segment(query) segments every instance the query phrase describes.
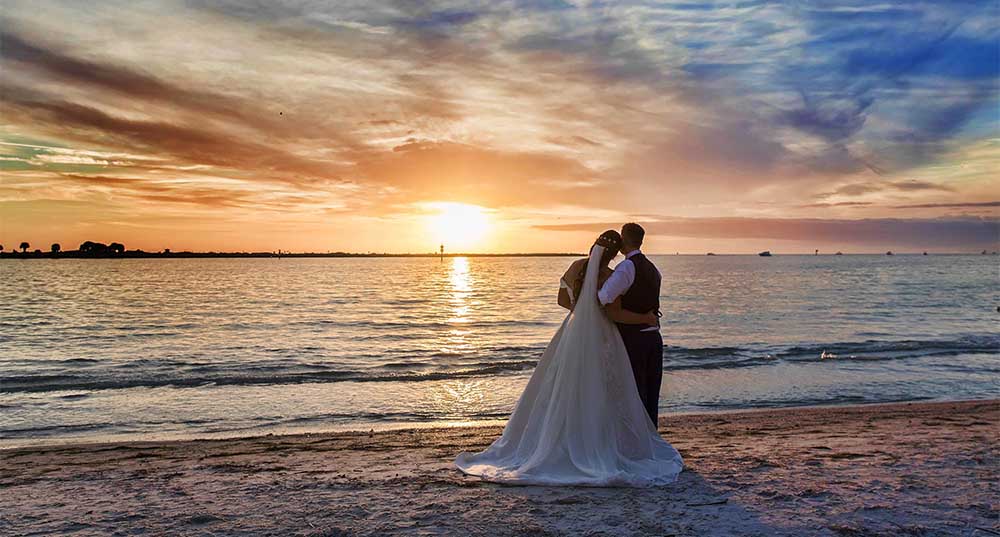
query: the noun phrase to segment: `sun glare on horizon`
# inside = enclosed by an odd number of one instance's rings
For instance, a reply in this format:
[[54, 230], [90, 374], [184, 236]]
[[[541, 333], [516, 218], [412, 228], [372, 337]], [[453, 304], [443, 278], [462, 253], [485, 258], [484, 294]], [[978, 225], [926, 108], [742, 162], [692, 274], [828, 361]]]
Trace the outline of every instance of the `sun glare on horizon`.
[[454, 252], [463, 251], [480, 247], [491, 230], [492, 224], [488, 211], [482, 207], [474, 205], [454, 202], [438, 202], [425, 205], [431, 211], [427, 218], [429, 230], [435, 242], [444, 245], [447, 250]]

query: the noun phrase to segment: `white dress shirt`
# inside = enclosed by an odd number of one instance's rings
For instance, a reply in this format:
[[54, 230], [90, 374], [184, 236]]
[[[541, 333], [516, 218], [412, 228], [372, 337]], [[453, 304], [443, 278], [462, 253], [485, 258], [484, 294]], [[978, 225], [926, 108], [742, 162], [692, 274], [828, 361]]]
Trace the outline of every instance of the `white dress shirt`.
[[[628, 291], [635, 280], [635, 268], [634, 264], [631, 260], [632, 257], [640, 253], [640, 250], [634, 250], [626, 255], [626, 259], [619, 263], [615, 268], [612, 274], [605, 282], [598, 292], [598, 297], [601, 304], [606, 305], [612, 303], [620, 296], [624, 294]], [[649, 327], [641, 331], [651, 331], [658, 330], [658, 327]], [[654, 265], [654, 269], [659, 274], [658, 270]]]

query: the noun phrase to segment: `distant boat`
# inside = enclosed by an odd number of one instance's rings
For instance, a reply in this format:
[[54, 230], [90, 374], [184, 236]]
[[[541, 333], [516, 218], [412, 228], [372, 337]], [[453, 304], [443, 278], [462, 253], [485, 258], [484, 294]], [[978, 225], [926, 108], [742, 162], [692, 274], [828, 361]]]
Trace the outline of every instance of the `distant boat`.
[[928, 254], [925, 250], [922, 255], [927, 256]]
[[981, 255], [987, 255], [987, 250], [983, 250], [981, 253]]
[[894, 255], [892, 251], [887, 251], [886, 254], [887, 256], [891, 256]]
[[837, 255], [843, 255], [843, 253], [839, 251], [838, 251], [834, 254]]
[[707, 253], [706, 255], [710, 256], [714, 256], [717, 255], [711, 252]]
[[771, 257], [772, 255], [770, 251], [764, 251], [757, 254], [761, 257]]

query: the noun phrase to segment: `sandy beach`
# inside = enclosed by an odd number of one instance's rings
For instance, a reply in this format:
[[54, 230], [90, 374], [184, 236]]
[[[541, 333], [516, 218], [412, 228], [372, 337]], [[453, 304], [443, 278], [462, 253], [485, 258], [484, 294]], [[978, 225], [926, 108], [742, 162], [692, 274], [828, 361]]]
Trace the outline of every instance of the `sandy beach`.
[[483, 449], [500, 433], [497, 427], [450, 428], [362, 433], [339, 433], [175, 442], [98, 444], [0, 450], [0, 535], [305, 535], [328, 536], [407, 535], [848, 535], [998, 535], [998, 440], [1000, 400], [947, 403], [907, 403], [871, 406], [791, 409], [661, 417], [660, 431], [680, 450], [688, 466], [674, 486], [656, 489], [614, 489], [499, 486], [461, 475], [450, 463], [458, 451]]

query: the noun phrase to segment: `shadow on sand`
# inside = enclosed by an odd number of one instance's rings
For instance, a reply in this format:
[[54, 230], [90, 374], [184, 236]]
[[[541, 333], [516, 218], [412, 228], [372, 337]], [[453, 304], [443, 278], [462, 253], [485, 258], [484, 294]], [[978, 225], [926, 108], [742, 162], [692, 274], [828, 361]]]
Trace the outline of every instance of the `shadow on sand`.
[[[623, 488], [514, 486], [482, 483], [482, 488], [495, 498], [495, 502], [473, 509], [500, 507], [508, 510], [505, 526], [499, 529], [498, 535], [533, 535], [538, 536], [571, 535], [609, 536], [628, 535], [697, 535], [768, 536], [801, 535], [801, 530], [771, 526], [765, 523], [753, 512], [713, 485], [696, 471], [685, 470], [673, 485], [655, 488]], [[475, 512], [469, 512], [468, 517], [476, 517]], [[483, 520], [494, 517], [484, 514]]]

